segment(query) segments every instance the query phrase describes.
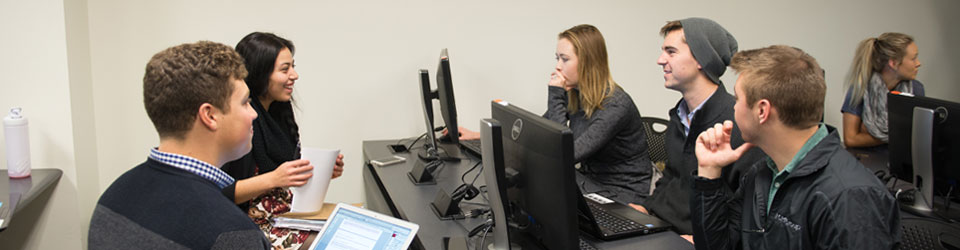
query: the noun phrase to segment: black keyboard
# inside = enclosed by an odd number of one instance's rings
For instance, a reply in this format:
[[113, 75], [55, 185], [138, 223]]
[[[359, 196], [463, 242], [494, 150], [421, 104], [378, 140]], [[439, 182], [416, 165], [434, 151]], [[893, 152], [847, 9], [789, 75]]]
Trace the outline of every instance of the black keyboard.
[[481, 156], [481, 140], [477, 139], [475, 140], [459, 140], [460, 145], [469, 152], [477, 156]]
[[645, 226], [630, 220], [616, 216], [608, 212], [593, 202], [587, 202], [588, 206], [593, 214], [596, 221], [597, 226], [601, 228], [601, 230], [605, 230], [613, 234], [636, 231], [645, 229]]
[[590, 244], [582, 238], [579, 238], [579, 249], [582, 250], [596, 250], [599, 249]]
[[960, 227], [954, 224], [939, 220], [924, 218], [902, 218], [901, 223], [903, 236], [901, 244], [898, 249], [933, 249], [937, 250], [942, 249], [955, 249], [960, 248]]
[[908, 250], [917, 250], [936, 249], [934, 247], [936, 243], [936, 238], [928, 228], [910, 225], [911, 226], [905, 225], [901, 227], [904, 235], [902, 244], [898, 249]]

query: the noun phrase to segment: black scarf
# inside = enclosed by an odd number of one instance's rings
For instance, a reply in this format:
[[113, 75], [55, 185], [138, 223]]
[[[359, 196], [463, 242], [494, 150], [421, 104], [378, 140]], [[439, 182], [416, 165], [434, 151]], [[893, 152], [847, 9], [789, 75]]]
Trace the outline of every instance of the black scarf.
[[[291, 127], [294, 126], [291, 107], [289, 102], [275, 102], [270, 106], [273, 106], [270, 112], [265, 109], [260, 102], [257, 97], [254, 97], [251, 104], [258, 114], [258, 118], [253, 123], [254, 136], [253, 136], [251, 153], [258, 167], [260, 173], [265, 173], [275, 170], [279, 164], [296, 159], [300, 158], [299, 141], [298, 135], [291, 135]], [[289, 117], [285, 117], [281, 111], [289, 111]]]
[[281, 163], [300, 158], [299, 138], [298, 127], [294, 121], [292, 109], [290, 102], [275, 102], [271, 104], [271, 109], [268, 113], [257, 97], [252, 97], [251, 105], [258, 114], [258, 118], [253, 121], [254, 134], [252, 140], [252, 150], [248, 154], [237, 160], [225, 164], [222, 169], [233, 177], [238, 180], [249, 178], [256, 175], [265, 173], [275, 170]]

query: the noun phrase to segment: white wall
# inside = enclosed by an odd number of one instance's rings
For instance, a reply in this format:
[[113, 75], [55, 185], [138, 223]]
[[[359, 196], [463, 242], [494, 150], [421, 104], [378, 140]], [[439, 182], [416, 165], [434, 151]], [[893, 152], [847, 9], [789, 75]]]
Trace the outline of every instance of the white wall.
[[[0, 1], [0, 41], [0, 85], [0, 112], [5, 116], [11, 106], [21, 106], [29, 120], [32, 168], [36, 169], [43, 168], [54, 168], [63, 170], [63, 175], [52, 192], [39, 197], [30, 205], [17, 214], [7, 229], [0, 234], [0, 249], [70, 249], [79, 248], [81, 240], [81, 221], [89, 220], [89, 214], [81, 214], [78, 205], [78, 172], [83, 171], [75, 162], [74, 138], [72, 122], [71, 96], [68, 72], [67, 41], [65, 29], [64, 1], [50, 0], [36, 1]], [[5, 146], [0, 145], [0, 168], [6, 169]]]
[[87, 4], [87, 0], [64, 1], [67, 56], [69, 68], [70, 94], [70, 105], [72, 114], [73, 138], [76, 165], [79, 170], [76, 174], [77, 184], [78, 213], [81, 242], [86, 242], [89, 223], [89, 218], [101, 193], [101, 187], [99, 179], [100, 168], [98, 159], [97, 136], [95, 123], [93, 87], [90, 63], [90, 46]]
[[[178, 43], [207, 39], [232, 45], [250, 31], [270, 31], [292, 40], [297, 46], [296, 59], [301, 78], [295, 86], [304, 145], [342, 148], [348, 163], [346, 176], [334, 183], [330, 199], [351, 202], [361, 202], [361, 140], [403, 138], [423, 132], [418, 99], [416, 69], [425, 68], [434, 73], [440, 49], [449, 47], [461, 125], [476, 129], [478, 119], [489, 114], [488, 100], [501, 97], [537, 113], [545, 109], [546, 79], [553, 66], [556, 33], [582, 22], [597, 25], [606, 37], [614, 78], [633, 96], [643, 115], [664, 117], [680, 95], [663, 87], [661, 69], [655, 63], [662, 40], [657, 32], [665, 21], [698, 15], [718, 20], [739, 39], [742, 50], [782, 43], [802, 48], [818, 59], [828, 73], [827, 123], [839, 125], [842, 81], [858, 41], [885, 31], [902, 31], [917, 37], [924, 65], [920, 75], [931, 96], [960, 101], [960, 89], [953, 82], [960, 80], [950, 69], [956, 68], [957, 50], [946, 47], [958, 38], [958, 31], [947, 27], [958, 22], [945, 11], [958, 6], [957, 1], [841, 1], [808, 1], [775, 5], [762, 1], [735, 4], [714, 2], [641, 3], [634, 1], [606, 1], [591, 5], [578, 5], [573, 1], [386, 1], [375, 3], [348, 1], [253, 3], [236, 3], [180, 1], [136, 2], [115, 0], [90, 2], [90, 24], [100, 156], [102, 188], [128, 167], [142, 160], [145, 150], [157, 142], [140, 104], [140, 80], [145, 61], [155, 52]], [[736, 76], [731, 73], [723, 78], [731, 88]], [[864, 10], [864, 3], [876, 3]], [[888, 16], [910, 17], [895, 20]]]
[[[631, 94], [643, 115], [665, 117], [680, 95], [663, 87], [662, 71], [655, 63], [662, 40], [657, 31], [666, 21], [692, 16], [709, 17], [719, 22], [738, 38], [742, 50], [782, 43], [798, 47], [813, 55], [826, 70], [828, 83], [826, 123], [839, 126], [843, 79], [858, 41], [890, 30], [914, 35], [919, 45], [923, 67], [919, 76], [931, 96], [960, 102], [960, 79], [953, 69], [960, 68], [960, 51], [947, 45], [960, 44], [960, 33], [954, 26], [960, 19], [948, 11], [960, 9], [960, 2], [947, 0], [901, 1], [886, 0], [771, 2], [758, 0], [730, 2], [673, 1], [669, 2], [601, 1], [585, 5], [583, 1], [442, 1], [426, 0], [366, 2], [358, 1], [162, 1], [133, 1], [119, 0], [0, 2], [0, 58], [6, 58], [1, 63], [0, 111], [15, 103], [26, 106], [32, 121], [34, 166], [50, 166], [64, 169], [65, 175], [42, 216], [64, 219], [71, 240], [40, 242], [39, 237], [58, 237], [52, 224], [36, 225], [24, 248], [63, 249], [86, 242], [75, 229], [84, 231], [95, 199], [118, 175], [146, 159], [147, 150], [159, 141], [142, 107], [142, 76], [145, 63], [153, 54], [171, 45], [207, 39], [232, 45], [251, 31], [270, 31], [293, 41], [297, 46], [296, 62], [301, 76], [295, 89], [304, 146], [340, 147], [347, 158], [346, 174], [332, 184], [329, 200], [362, 203], [360, 168], [362, 140], [395, 139], [423, 133], [416, 72], [420, 67], [435, 73], [440, 49], [449, 47], [461, 125], [476, 130], [478, 118], [489, 116], [489, 99], [501, 98], [538, 113], [545, 109], [546, 83], [552, 69], [557, 32], [583, 22], [595, 25], [605, 34], [614, 78]], [[736, 76], [730, 72], [722, 78], [730, 89]]]

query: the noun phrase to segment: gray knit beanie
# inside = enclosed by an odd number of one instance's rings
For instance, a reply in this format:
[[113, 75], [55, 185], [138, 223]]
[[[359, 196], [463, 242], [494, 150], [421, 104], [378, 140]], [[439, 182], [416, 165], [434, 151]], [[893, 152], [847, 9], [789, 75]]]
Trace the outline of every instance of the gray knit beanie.
[[680, 21], [687, 42], [694, 57], [701, 66], [703, 71], [713, 83], [721, 84], [720, 78], [724, 73], [727, 67], [730, 63], [731, 58], [738, 50], [738, 45], [736, 39], [725, 29], [717, 23], [711, 20], [703, 18], [687, 18]]

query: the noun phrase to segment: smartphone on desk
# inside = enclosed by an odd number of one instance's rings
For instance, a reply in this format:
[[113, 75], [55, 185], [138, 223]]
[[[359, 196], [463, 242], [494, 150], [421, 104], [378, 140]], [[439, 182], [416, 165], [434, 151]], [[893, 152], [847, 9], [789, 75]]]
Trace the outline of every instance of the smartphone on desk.
[[406, 159], [403, 157], [393, 155], [388, 157], [377, 159], [372, 160], [369, 162], [373, 165], [378, 167], [382, 167], [404, 162]]

